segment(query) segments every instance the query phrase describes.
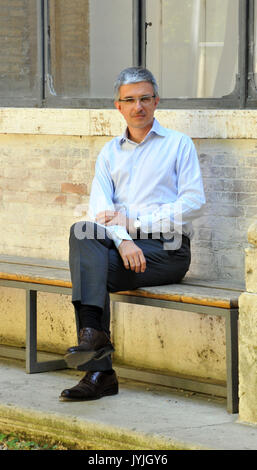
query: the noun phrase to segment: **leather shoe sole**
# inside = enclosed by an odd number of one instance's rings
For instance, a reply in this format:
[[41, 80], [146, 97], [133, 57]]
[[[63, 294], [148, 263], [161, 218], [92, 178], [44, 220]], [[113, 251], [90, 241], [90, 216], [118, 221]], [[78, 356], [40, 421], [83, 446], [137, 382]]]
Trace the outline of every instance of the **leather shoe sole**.
[[74, 368], [78, 366], [84, 364], [82, 365], [86, 364], [92, 360], [98, 360], [102, 359], [113, 352], [114, 352], [114, 348], [111, 344], [106, 346], [105, 346], [95, 351], [91, 350], [87, 351], [79, 350], [71, 351], [64, 356], [64, 358], [66, 362], [69, 367]]

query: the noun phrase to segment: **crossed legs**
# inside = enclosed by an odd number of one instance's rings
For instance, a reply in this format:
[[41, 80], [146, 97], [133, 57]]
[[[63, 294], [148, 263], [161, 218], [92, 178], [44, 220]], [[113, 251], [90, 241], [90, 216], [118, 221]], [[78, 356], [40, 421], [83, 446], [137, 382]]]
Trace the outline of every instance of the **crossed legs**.
[[[164, 250], [163, 239], [135, 239], [134, 241], [143, 251], [146, 261], [146, 271], [138, 273], [125, 268], [121, 257], [113, 242], [108, 236], [104, 228], [91, 222], [80, 222], [71, 226], [70, 241], [70, 269], [73, 288], [72, 295], [72, 301], [76, 309], [80, 306], [92, 306], [102, 312], [101, 319], [101, 331], [97, 334], [94, 329], [87, 328], [81, 329], [87, 336], [83, 338], [81, 344], [70, 352], [76, 353], [79, 348], [85, 349], [85, 344], [90, 342], [88, 334], [94, 332], [96, 339], [101, 334], [110, 337], [110, 305], [109, 292], [135, 289], [142, 287], [175, 283], [180, 282], [189, 268], [190, 262], [190, 244], [188, 238], [183, 236], [181, 248], [174, 250]], [[106, 349], [105, 354], [99, 360], [99, 353], [95, 354], [93, 358], [77, 367], [81, 370], [90, 371], [94, 374], [114, 372], [112, 366], [109, 340], [102, 341], [103, 336], [100, 341]], [[103, 381], [103, 374], [97, 378]], [[117, 384], [117, 379], [115, 375], [115, 388]], [[83, 389], [86, 387], [83, 381]], [[99, 347], [98, 352], [103, 350]]]
[[[190, 260], [190, 248], [188, 239], [183, 236], [182, 245], [178, 250], [165, 250], [161, 239], [139, 239], [133, 240], [142, 250], [146, 259], [146, 270], [142, 273], [137, 273], [124, 267], [122, 259], [112, 240], [108, 236], [104, 228], [91, 222], [80, 222], [71, 226], [70, 241], [70, 266], [73, 289], [72, 300], [75, 305], [78, 301], [83, 305], [89, 305], [100, 307], [103, 312], [101, 320], [103, 329], [109, 337], [110, 315], [110, 307], [109, 292], [135, 289], [141, 287], [169, 284], [180, 282], [189, 268]], [[97, 370], [107, 370], [111, 365], [110, 356], [99, 361], [86, 364], [86, 370], [94, 370], [97, 364]], [[80, 366], [80, 370], [85, 370], [84, 366]]]

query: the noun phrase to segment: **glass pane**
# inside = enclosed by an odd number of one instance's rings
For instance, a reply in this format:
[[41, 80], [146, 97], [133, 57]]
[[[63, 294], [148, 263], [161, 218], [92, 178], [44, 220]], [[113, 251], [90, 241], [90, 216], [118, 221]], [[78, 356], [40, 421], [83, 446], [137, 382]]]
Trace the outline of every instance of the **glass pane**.
[[153, 24], [147, 28], [147, 67], [155, 74], [159, 81], [161, 96], [165, 98], [196, 98], [219, 97], [229, 94], [233, 91], [235, 84], [235, 78], [238, 68], [238, 12], [239, 4], [238, 0], [147, 0], [147, 21]]
[[37, 69], [37, 4], [36, 0], [15, 0], [14, 2], [6, 0], [0, 0], [0, 96], [7, 97], [35, 97], [37, 85], [36, 79]]
[[121, 69], [132, 65], [132, 0], [78, 0], [72, 1], [68, 0], [51, 0], [49, 4], [50, 8], [50, 73], [48, 81], [50, 92], [58, 96], [69, 97], [98, 97], [112, 98], [114, 80]]

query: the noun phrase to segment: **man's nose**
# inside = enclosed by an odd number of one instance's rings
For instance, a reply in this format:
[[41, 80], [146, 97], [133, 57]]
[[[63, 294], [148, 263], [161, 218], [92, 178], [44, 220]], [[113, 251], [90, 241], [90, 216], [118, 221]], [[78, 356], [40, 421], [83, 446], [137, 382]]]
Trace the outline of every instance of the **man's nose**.
[[139, 99], [138, 97], [135, 101], [135, 105], [136, 109], [142, 109], [143, 108], [142, 105], [140, 97]]

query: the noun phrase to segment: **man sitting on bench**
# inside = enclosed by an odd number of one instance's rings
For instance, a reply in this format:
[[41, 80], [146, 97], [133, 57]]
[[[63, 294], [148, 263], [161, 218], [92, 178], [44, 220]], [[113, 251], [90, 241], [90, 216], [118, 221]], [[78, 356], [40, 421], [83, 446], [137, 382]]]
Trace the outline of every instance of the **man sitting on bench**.
[[179, 132], [163, 128], [154, 117], [154, 112], [159, 102], [158, 88], [155, 79], [149, 70], [139, 67], [133, 67], [122, 70], [115, 83], [115, 105], [126, 120], [127, 128], [123, 136], [114, 138], [104, 146], [97, 159], [89, 206], [93, 221], [79, 222], [72, 226], [70, 237], [70, 266], [72, 285], [72, 301], [79, 319], [79, 344], [68, 349], [65, 359], [68, 365], [87, 371], [81, 381], [72, 388], [63, 390], [60, 397], [61, 400], [88, 400], [118, 393], [118, 382], [116, 374], [112, 368], [111, 355], [114, 349], [110, 340], [110, 307], [109, 292], [129, 290], [149, 286], [179, 283], [188, 271], [190, 263], [190, 239], [192, 235], [192, 219], [200, 215], [205, 200], [201, 175], [197, 154], [192, 141], [189, 137]]

